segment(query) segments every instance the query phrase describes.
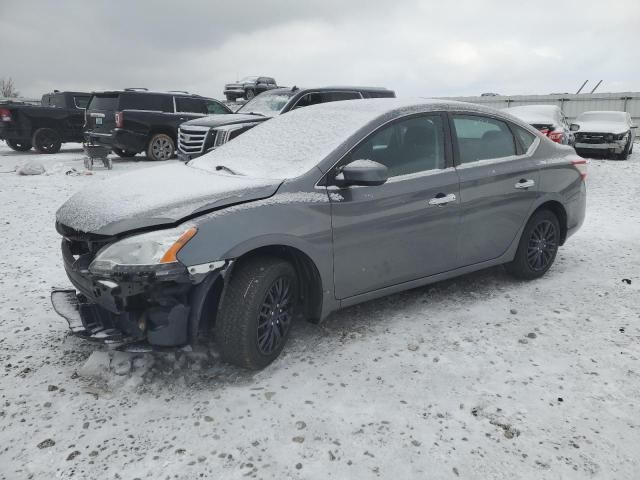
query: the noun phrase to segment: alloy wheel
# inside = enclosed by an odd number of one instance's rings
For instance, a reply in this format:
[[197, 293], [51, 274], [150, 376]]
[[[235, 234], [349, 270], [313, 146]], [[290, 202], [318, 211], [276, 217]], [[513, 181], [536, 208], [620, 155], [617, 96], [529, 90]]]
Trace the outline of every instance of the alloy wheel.
[[549, 267], [554, 258], [558, 248], [558, 237], [555, 225], [550, 220], [544, 220], [538, 223], [532, 231], [529, 239], [527, 251], [527, 262], [530, 268], [535, 271], [542, 271]]
[[257, 338], [258, 350], [264, 355], [269, 355], [277, 349], [285, 339], [287, 332], [291, 325], [292, 318], [291, 283], [289, 279], [285, 277], [279, 277], [271, 286], [266, 294], [258, 315]]
[[159, 160], [167, 160], [171, 158], [173, 154], [173, 146], [171, 142], [166, 138], [162, 137], [155, 139], [152, 145], [152, 151], [155, 158]]

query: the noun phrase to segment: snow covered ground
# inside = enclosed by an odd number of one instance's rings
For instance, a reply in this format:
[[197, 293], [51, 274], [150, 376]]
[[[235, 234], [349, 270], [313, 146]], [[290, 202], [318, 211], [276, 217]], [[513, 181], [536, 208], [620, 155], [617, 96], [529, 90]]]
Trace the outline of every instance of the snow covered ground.
[[499, 267], [354, 307], [332, 316], [323, 326], [298, 323], [281, 358], [263, 372], [249, 373], [225, 366], [205, 350], [188, 353], [145, 355], [108, 354], [67, 335], [65, 322], [52, 311], [48, 299], [51, 286], [68, 285], [61, 262], [53, 213], [65, 199], [80, 188], [124, 171], [151, 167], [144, 157], [115, 161], [114, 171], [97, 170], [91, 175], [65, 175], [72, 168], [82, 171], [82, 152], [78, 145], [66, 145], [58, 155], [17, 154], [0, 144], [0, 171], [5, 172], [34, 159], [43, 162], [50, 175], [26, 176], [0, 173], [1, 241], [0, 274], [0, 478], [157, 479], [235, 478], [530, 479], [635, 479], [640, 469], [640, 144], [629, 161], [592, 160], [589, 164], [587, 221], [582, 229], [561, 249], [556, 264], [544, 279], [529, 283], [516, 282]]

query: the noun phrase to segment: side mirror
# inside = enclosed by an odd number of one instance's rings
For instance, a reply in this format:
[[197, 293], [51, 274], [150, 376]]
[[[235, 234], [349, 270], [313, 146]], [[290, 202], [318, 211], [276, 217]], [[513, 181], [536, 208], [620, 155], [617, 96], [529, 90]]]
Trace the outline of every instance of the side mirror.
[[570, 125], [570, 131], [572, 131], [574, 132], [579, 130], [580, 128], [581, 127], [577, 124], [574, 123]]
[[343, 167], [340, 172], [335, 178], [336, 185], [343, 187], [354, 185], [359, 186], [376, 186], [384, 184], [388, 179], [388, 168], [380, 163], [370, 160], [355, 160]]
[[631, 125], [631, 127], [629, 128], [636, 129], [638, 128], [638, 125]]

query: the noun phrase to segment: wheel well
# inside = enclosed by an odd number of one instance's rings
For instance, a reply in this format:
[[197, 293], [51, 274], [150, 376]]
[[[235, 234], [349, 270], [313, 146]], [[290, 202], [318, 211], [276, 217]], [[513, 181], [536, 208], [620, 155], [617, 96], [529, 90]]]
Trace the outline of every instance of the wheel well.
[[248, 252], [237, 259], [238, 264], [258, 255], [268, 255], [278, 257], [289, 261], [294, 267], [297, 273], [300, 283], [300, 291], [301, 297], [304, 307], [305, 318], [314, 323], [318, 322], [321, 316], [323, 293], [322, 281], [318, 270], [315, 264], [311, 258], [299, 249], [293, 247], [281, 245], [272, 245], [258, 248]]
[[536, 212], [542, 210], [548, 210], [555, 214], [558, 219], [560, 226], [561, 234], [560, 245], [563, 245], [566, 239], [567, 231], [567, 216], [566, 211], [564, 207], [560, 202], [554, 201], [548, 201], [539, 206], [536, 210]]

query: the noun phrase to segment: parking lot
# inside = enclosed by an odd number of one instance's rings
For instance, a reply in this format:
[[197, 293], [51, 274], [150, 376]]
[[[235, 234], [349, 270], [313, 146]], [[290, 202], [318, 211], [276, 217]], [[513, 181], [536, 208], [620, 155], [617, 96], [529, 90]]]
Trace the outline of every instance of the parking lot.
[[[0, 143], [0, 234], [5, 243], [0, 263], [0, 358], [2, 367], [0, 419], [1, 478], [306, 478], [444, 478], [637, 479], [640, 437], [640, 241], [640, 145], [627, 161], [589, 160], [587, 219], [583, 228], [560, 249], [555, 266], [541, 280], [521, 284], [498, 267], [353, 307], [332, 315], [324, 325], [296, 324], [282, 356], [266, 369], [254, 374], [221, 364], [206, 346], [187, 352], [155, 354], [112, 354], [67, 335], [67, 325], [49, 306], [50, 287], [67, 285], [53, 219], [58, 206], [76, 190], [125, 171], [154, 167], [143, 156], [125, 160], [114, 157], [114, 169], [84, 174], [80, 144], [65, 144], [60, 153], [48, 156], [14, 152]], [[31, 159], [44, 163], [45, 175], [19, 176], [11, 171]]]

